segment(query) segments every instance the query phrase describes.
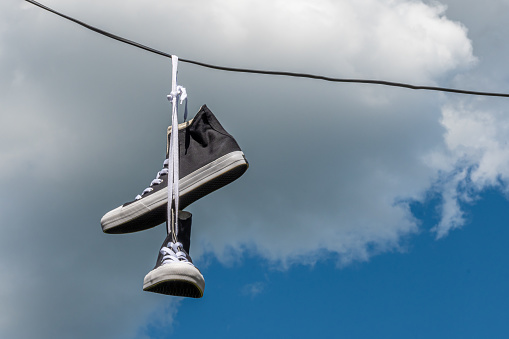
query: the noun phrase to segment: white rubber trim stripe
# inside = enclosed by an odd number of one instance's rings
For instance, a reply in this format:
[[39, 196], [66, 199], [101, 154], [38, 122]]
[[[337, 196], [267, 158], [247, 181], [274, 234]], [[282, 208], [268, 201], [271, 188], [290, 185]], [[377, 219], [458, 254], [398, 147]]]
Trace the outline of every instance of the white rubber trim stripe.
[[193, 284], [200, 289], [201, 293], [203, 294], [205, 283], [203, 276], [197, 268], [193, 265], [185, 263], [175, 262], [160, 266], [147, 274], [144, 279], [143, 290], [147, 288], [162, 282], [171, 280], [176, 281], [185, 281]]
[[[179, 180], [179, 196], [186, 194], [205, 183], [221, 175], [238, 166], [246, 163], [243, 152], [241, 151], [236, 151], [225, 155], [206, 165], [184, 177]], [[124, 207], [120, 206], [104, 215], [100, 222], [105, 230], [118, 226], [154, 209], [161, 206], [167, 202], [168, 189], [166, 187], [150, 195]]]

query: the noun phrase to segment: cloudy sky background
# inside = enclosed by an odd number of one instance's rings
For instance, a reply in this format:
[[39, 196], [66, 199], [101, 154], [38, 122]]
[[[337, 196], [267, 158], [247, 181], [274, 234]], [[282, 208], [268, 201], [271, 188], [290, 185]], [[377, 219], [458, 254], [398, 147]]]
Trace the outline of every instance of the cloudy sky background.
[[[509, 175], [509, 100], [355, 84], [336, 84], [310, 80], [215, 71], [183, 63], [179, 64], [179, 83], [188, 89], [190, 114], [206, 103], [242, 147], [251, 167], [238, 181], [188, 207], [193, 214], [192, 257], [206, 278], [205, 298], [197, 301], [145, 293], [141, 288], [144, 275], [152, 268], [165, 232], [164, 227], [125, 236], [104, 235], [99, 222], [103, 214], [139, 194], [161, 169], [171, 108], [166, 98], [171, 88], [171, 60], [109, 39], [20, 0], [4, 0], [0, 5], [0, 187], [4, 193], [0, 199], [0, 338], [152, 338], [190, 333], [233, 337], [283, 334], [299, 337], [314, 331], [356, 337], [370, 336], [407, 337], [418, 326], [405, 327], [395, 320], [415, 315], [414, 325], [431, 313], [437, 316], [455, 314], [435, 328], [433, 335], [471, 334], [458, 319], [481, 326], [481, 314], [489, 317], [492, 338], [508, 315], [488, 301], [508, 297], [501, 287], [509, 277], [502, 251], [504, 237]], [[487, 3], [453, 0], [430, 2], [395, 0], [336, 1], [282, 0], [107, 1], [47, 0], [43, 4], [110, 32], [184, 58], [226, 66], [313, 73], [337, 77], [371, 79], [509, 93], [507, 0], [494, 0]], [[454, 299], [440, 298], [463, 281], [456, 269], [470, 259], [473, 244], [487, 259], [464, 266], [479, 278]], [[462, 298], [481, 289], [493, 293], [475, 301]], [[307, 319], [321, 325], [293, 325]], [[386, 303], [404, 297], [398, 307]], [[411, 297], [400, 293], [415, 288]], [[338, 318], [351, 320], [339, 327]], [[498, 272], [497, 279], [482, 278]], [[231, 319], [217, 313], [234, 313]], [[490, 260], [494, 252], [503, 257]], [[429, 288], [437, 293], [429, 299]]]

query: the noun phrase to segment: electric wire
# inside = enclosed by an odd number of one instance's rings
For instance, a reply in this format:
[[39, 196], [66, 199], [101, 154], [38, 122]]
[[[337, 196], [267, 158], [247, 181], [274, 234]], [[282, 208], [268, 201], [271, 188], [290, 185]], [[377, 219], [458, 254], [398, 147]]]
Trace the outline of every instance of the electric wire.
[[[275, 71], [228, 67], [210, 64], [202, 62], [178, 57], [179, 61], [207, 68], [231, 72], [247, 73], [256, 74], [282, 76], [301, 78], [306, 78], [331, 82], [372, 84], [406, 88], [416, 90], [424, 90], [445, 92], [470, 95], [498, 97], [509, 97], [509, 94], [466, 90], [442, 87], [428, 86], [418, 86], [409, 84], [379, 80], [354, 79], [338, 78], [312, 74], [282, 71]], [[110, 38], [165, 57], [171, 58], [171, 54], [167, 53], [161, 51], [139, 43], [119, 36], [103, 30], [52, 9], [34, 0], [24, 0], [43, 9], [75, 23], [95, 32]]]

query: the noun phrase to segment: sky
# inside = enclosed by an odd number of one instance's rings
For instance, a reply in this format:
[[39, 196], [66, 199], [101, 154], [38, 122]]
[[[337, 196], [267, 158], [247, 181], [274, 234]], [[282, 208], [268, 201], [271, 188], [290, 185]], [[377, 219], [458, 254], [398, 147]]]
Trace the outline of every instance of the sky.
[[[0, 338], [115, 338], [132, 339], [194, 337], [239, 338], [325, 336], [339, 338], [507, 338], [509, 314], [507, 228], [509, 187], [509, 99], [451, 94], [363, 84], [331, 83], [315, 80], [223, 72], [180, 62], [178, 83], [187, 89], [190, 118], [205, 103], [241, 146], [251, 167], [241, 178], [186, 208], [194, 215], [190, 255], [206, 280], [203, 299], [176, 298], [142, 291], [143, 277], [152, 269], [165, 234], [164, 226], [129, 235], [108, 235], [101, 232], [100, 219], [107, 212], [143, 192], [163, 165], [171, 109], [166, 97], [171, 90], [171, 60], [104, 37], [21, 0], [4, 0], [0, 4], [0, 191]], [[334, 77], [381, 80], [482, 91], [509, 93], [507, 0], [475, 1], [360, 0], [264, 0], [112, 1], [44, 0], [43, 4], [102, 29], [182, 58], [225, 66], [311, 73]]]

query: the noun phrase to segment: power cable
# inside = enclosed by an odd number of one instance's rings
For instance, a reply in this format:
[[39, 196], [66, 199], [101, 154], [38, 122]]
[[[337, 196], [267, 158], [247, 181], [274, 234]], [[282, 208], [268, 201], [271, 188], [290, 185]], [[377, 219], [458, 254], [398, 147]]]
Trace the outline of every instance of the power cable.
[[[179, 58], [179, 61], [213, 69], [232, 72], [272, 75], [284, 76], [302, 78], [307, 78], [332, 82], [352, 83], [375, 84], [396, 87], [401, 87], [416, 90], [427, 90], [462, 94], [483, 96], [502, 97], [509, 97], [509, 94], [465, 90], [431, 86], [417, 86], [403, 83], [377, 80], [354, 79], [336, 78], [326, 76], [303, 73], [280, 71], [272, 71], [220, 66], [183, 58]], [[24, 0], [43, 9], [73, 22], [95, 32], [113, 39], [156, 54], [166, 57], [171, 58], [171, 54], [166, 53], [158, 50], [108, 32], [61, 13], [33, 0]]]

